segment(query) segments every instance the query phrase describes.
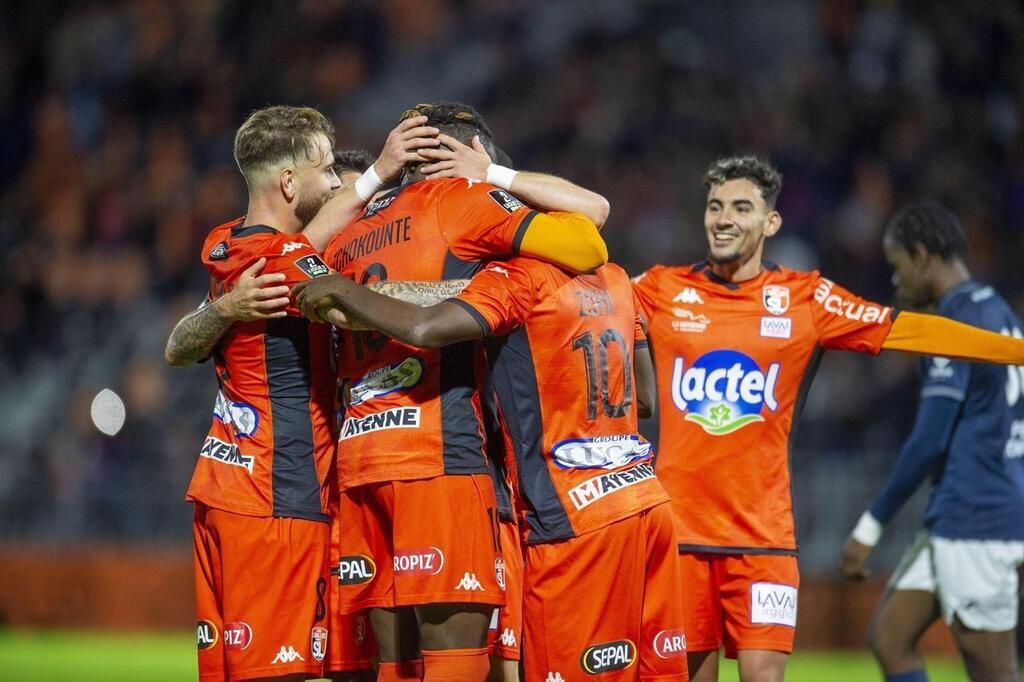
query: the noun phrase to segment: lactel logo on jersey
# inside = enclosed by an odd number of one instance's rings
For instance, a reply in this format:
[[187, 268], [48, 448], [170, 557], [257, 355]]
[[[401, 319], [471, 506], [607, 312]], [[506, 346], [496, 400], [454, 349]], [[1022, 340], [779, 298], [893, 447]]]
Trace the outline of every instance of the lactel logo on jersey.
[[556, 465], [564, 469], [614, 468], [649, 457], [651, 448], [650, 443], [640, 441], [639, 435], [614, 435], [599, 437], [570, 439], [559, 442], [552, 448], [551, 457]]
[[417, 386], [421, 378], [423, 369], [422, 361], [414, 357], [409, 357], [399, 363], [378, 368], [366, 374], [351, 387], [351, 405], [356, 405], [393, 392]]
[[671, 385], [673, 402], [677, 409], [686, 413], [685, 419], [699, 425], [709, 434], [717, 436], [727, 435], [751, 423], [765, 421], [761, 414], [763, 405], [773, 412], [778, 408], [775, 390], [781, 365], [778, 361], [771, 364], [766, 372], [749, 356], [734, 350], [715, 350], [699, 357], [689, 368], [685, 368], [685, 358], [675, 358]]
[[350, 417], [345, 421], [339, 441], [377, 431], [398, 428], [418, 428], [420, 424], [420, 407], [399, 407], [357, 418]]

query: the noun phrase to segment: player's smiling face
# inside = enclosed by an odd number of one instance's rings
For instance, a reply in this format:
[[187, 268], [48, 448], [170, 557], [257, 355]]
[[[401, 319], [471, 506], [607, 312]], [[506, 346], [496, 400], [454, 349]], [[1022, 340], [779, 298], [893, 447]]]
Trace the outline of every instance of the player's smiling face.
[[317, 133], [314, 150], [308, 157], [300, 156], [295, 167], [297, 190], [294, 212], [303, 226], [307, 225], [335, 191], [341, 187], [341, 183], [333, 167], [334, 155], [330, 141], [325, 134]]
[[712, 187], [708, 193], [704, 217], [705, 232], [708, 241], [710, 261], [717, 264], [745, 263], [755, 258], [759, 263], [765, 237], [773, 236], [781, 225], [780, 215], [767, 205], [758, 186], [747, 178], [732, 179]]

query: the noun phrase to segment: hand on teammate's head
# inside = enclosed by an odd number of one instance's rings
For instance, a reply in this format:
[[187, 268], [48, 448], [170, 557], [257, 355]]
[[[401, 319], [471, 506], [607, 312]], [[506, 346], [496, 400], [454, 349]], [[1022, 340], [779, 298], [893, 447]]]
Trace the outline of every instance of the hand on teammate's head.
[[380, 155], [373, 166], [383, 182], [388, 182], [397, 178], [408, 164], [418, 164], [428, 159], [419, 152], [423, 150], [437, 147], [441, 144], [438, 138], [439, 129], [427, 125], [427, 116], [413, 116], [402, 121], [389, 133]]
[[442, 147], [421, 150], [421, 155], [430, 161], [421, 165], [420, 170], [427, 179], [454, 177], [461, 177], [481, 181], [486, 180], [488, 168], [492, 160], [477, 135], [472, 138], [472, 146], [464, 144], [451, 136], [442, 133], [438, 138]]

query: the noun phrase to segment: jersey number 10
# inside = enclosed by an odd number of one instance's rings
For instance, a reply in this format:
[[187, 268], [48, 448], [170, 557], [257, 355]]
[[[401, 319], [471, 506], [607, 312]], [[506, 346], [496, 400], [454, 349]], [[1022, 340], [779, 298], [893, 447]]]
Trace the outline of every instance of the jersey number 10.
[[[608, 328], [601, 332], [595, 349], [593, 334], [589, 331], [574, 338], [572, 346], [573, 350], [582, 350], [586, 364], [588, 399], [588, 421], [597, 419], [597, 407], [600, 393], [600, 401], [603, 414], [611, 418], [620, 418], [627, 414], [632, 402], [632, 377], [631, 356], [625, 340], [617, 330]], [[619, 347], [622, 359], [622, 381], [623, 387], [622, 400], [617, 403], [613, 402], [610, 395], [610, 381], [608, 363], [608, 345], [615, 342]]]

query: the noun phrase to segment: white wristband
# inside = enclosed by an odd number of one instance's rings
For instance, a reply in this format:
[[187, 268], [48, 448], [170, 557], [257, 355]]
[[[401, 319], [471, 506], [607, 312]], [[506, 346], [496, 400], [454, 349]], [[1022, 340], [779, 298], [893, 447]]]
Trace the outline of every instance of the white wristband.
[[510, 191], [513, 180], [517, 173], [515, 170], [492, 163], [488, 167], [486, 175], [486, 182], [508, 191]]
[[355, 190], [358, 196], [365, 202], [369, 201], [376, 192], [382, 187], [384, 183], [377, 173], [372, 163], [368, 168], [357, 180], [354, 185]]
[[883, 531], [883, 527], [881, 523], [871, 515], [871, 513], [866, 511], [860, 518], [851, 535], [852, 538], [863, 545], [872, 547], [876, 545], [881, 536]]

